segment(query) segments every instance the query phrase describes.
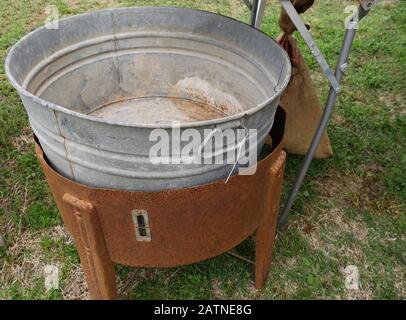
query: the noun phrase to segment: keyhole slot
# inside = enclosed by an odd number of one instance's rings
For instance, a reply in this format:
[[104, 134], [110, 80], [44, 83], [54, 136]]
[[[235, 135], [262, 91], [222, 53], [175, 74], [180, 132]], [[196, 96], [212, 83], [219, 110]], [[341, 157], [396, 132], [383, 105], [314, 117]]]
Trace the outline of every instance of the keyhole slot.
[[138, 229], [141, 236], [144, 237], [147, 235], [145, 224], [145, 220], [143, 215], [139, 214], [138, 216], [137, 214], [137, 219]]
[[151, 241], [151, 234], [150, 230], [148, 214], [146, 210], [133, 210], [132, 213], [133, 218], [133, 222], [135, 226], [135, 230], [136, 236], [137, 241]]

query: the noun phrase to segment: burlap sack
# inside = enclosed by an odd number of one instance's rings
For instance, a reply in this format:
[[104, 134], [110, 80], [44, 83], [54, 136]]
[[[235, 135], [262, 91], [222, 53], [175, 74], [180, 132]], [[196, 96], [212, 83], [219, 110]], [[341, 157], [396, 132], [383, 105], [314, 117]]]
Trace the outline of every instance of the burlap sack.
[[[284, 40], [278, 39], [289, 52], [292, 60], [292, 76], [288, 86], [282, 97], [280, 104], [287, 113], [285, 136], [285, 148], [289, 153], [302, 155], [306, 154], [321, 118], [322, 112], [322, 108], [313, 82], [310, 76], [310, 72], [298, 47], [296, 39], [290, 35], [283, 35]], [[325, 158], [329, 157], [333, 154], [328, 135], [324, 133], [319, 146], [316, 151], [315, 158]]]

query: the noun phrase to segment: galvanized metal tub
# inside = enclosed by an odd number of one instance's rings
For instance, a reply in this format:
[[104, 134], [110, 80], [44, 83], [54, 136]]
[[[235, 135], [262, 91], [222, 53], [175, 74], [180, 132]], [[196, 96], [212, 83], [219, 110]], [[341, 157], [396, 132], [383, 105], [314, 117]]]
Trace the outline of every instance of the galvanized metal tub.
[[[189, 128], [198, 129], [204, 137], [203, 129], [228, 128], [235, 130], [242, 128], [259, 130], [256, 148], [260, 150], [271, 127], [281, 94], [289, 82], [291, 69], [288, 56], [273, 40], [264, 34], [238, 21], [208, 12], [177, 8], [146, 7], [113, 9], [73, 16], [59, 21], [59, 29], [40, 28], [27, 35], [11, 49], [6, 59], [6, 72], [11, 82], [18, 91], [29, 116], [30, 124], [52, 166], [66, 178], [94, 187], [133, 190], [159, 190], [192, 186], [224, 178], [229, 174], [231, 166], [226, 164], [152, 164], [148, 153], [156, 143], [149, 138], [153, 129], [162, 128], [171, 136], [174, 131], [170, 120], [178, 120], [181, 134]], [[169, 150], [168, 157], [181, 150], [188, 142], [181, 142], [181, 149]], [[215, 150], [214, 154], [229, 152], [226, 146]]]

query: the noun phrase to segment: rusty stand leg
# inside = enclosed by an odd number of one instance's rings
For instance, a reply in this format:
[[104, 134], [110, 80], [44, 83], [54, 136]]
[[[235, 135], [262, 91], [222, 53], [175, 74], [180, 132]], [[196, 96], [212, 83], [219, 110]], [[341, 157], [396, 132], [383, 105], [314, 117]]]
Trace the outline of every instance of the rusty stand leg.
[[255, 265], [255, 288], [260, 289], [263, 287], [269, 272], [272, 259], [273, 248], [279, 209], [282, 184], [286, 159], [286, 152], [282, 151], [270, 170], [270, 183], [267, 187], [267, 192], [269, 192], [268, 199], [265, 206], [265, 214], [262, 222], [256, 232], [256, 242]]
[[103, 234], [96, 212], [92, 203], [81, 200], [65, 192], [63, 197], [63, 201], [71, 206], [75, 215], [78, 232], [75, 235], [76, 246], [79, 252], [81, 262], [92, 299], [103, 300], [118, 299], [114, 266], [109, 256]]

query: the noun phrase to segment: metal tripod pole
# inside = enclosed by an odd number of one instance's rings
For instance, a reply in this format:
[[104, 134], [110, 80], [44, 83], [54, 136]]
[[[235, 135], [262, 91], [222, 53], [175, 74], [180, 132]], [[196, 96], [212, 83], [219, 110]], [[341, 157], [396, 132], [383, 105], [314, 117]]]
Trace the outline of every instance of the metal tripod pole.
[[[279, 217], [278, 228], [282, 228], [286, 222], [288, 214], [290, 210], [312, 162], [316, 150], [327, 127], [337, 99], [338, 92], [331, 86], [323, 115], [309, 149], [307, 153], [299, 173], [282, 210]], [[348, 65], [347, 61], [349, 56], [356, 33], [358, 25], [358, 22], [368, 14], [370, 8], [365, 8], [361, 5], [358, 11], [358, 16], [354, 16], [347, 27], [338, 63], [336, 68], [335, 77], [340, 84], [344, 73]]]
[[255, 27], [256, 29], [260, 29], [260, 28], [263, 18], [267, 1], [268, 0], [253, 0], [252, 3], [248, 0], [246, 0], [247, 5], [251, 11], [252, 15], [251, 16], [251, 26]]

